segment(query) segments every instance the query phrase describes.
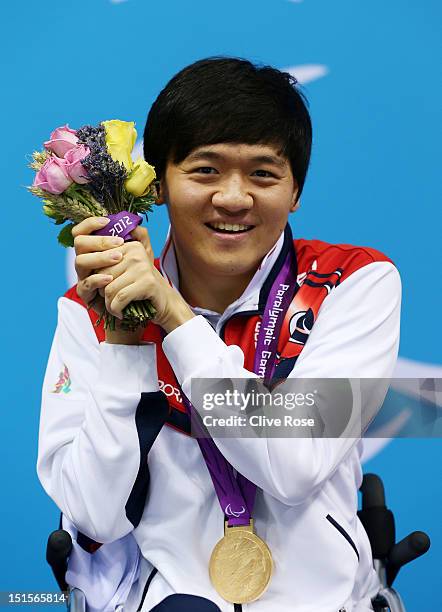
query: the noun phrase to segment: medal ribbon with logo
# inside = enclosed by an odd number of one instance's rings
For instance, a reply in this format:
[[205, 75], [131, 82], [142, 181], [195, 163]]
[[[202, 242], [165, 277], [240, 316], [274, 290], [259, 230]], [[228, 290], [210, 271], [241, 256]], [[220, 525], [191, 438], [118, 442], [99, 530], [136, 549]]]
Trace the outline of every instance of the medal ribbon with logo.
[[[209, 565], [209, 574], [215, 589], [228, 602], [239, 604], [255, 601], [263, 594], [269, 585], [273, 569], [273, 563], [270, 551], [265, 542], [254, 533], [252, 515], [257, 486], [238, 472], [235, 479], [234, 469], [223, 456], [212, 439], [205, 432], [195, 409], [186, 396], [182, 393], [183, 402], [192, 421], [193, 433], [196, 437], [214, 485], [215, 490], [224, 514], [228, 517], [225, 521], [225, 535], [216, 545], [212, 553]], [[296, 289], [296, 264], [294, 251], [291, 247], [281, 269], [271, 287], [264, 311], [257, 341], [254, 364], [254, 372], [263, 378], [265, 384], [269, 384], [274, 373], [279, 332]]]

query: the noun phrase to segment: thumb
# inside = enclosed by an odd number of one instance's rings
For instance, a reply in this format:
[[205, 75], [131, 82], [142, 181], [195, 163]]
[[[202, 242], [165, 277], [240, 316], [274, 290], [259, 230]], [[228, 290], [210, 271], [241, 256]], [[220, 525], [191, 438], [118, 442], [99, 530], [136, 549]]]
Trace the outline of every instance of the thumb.
[[140, 242], [145, 246], [146, 238], [148, 238], [146, 228], [139, 226], [138, 225], [135, 229], [130, 232], [131, 237], [135, 240], [136, 240]]
[[141, 226], [137, 226], [130, 234], [133, 239], [141, 242], [147, 253], [149, 257], [153, 262], [154, 256], [147, 229]]

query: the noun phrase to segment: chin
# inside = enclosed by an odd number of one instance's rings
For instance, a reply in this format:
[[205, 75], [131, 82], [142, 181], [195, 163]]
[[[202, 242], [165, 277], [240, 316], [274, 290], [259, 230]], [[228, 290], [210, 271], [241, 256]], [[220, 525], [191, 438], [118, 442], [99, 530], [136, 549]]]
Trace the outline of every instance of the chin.
[[[250, 266], [237, 266], [233, 264], [229, 265], [227, 264], [220, 266], [216, 266], [216, 273], [221, 276], [232, 277], [243, 277], [247, 275], [253, 276], [259, 264], [256, 265], [256, 267]], [[213, 271], [215, 274], [215, 269]]]

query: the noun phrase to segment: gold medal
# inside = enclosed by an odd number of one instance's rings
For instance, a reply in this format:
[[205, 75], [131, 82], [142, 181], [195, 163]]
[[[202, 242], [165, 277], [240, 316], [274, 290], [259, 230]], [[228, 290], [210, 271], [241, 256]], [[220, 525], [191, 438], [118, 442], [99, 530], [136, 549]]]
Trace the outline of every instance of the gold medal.
[[262, 595], [269, 585], [273, 569], [273, 561], [268, 545], [253, 532], [253, 518], [249, 525], [229, 527], [225, 524], [225, 535], [216, 545], [211, 556], [209, 566], [209, 573], [212, 583], [219, 594], [228, 602], [242, 604], [254, 601]]

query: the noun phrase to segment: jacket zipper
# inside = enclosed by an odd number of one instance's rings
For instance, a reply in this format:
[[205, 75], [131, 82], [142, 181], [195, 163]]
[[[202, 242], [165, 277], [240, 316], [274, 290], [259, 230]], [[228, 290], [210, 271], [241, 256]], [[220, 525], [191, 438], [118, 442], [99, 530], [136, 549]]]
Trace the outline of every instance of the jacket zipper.
[[359, 553], [356, 546], [354, 542], [350, 536], [344, 528], [329, 514], [327, 514], [326, 518], [341, 534], [348, 542], [350, 544], [354, 551], [357, 556], [357, 557], [359, 561]]

